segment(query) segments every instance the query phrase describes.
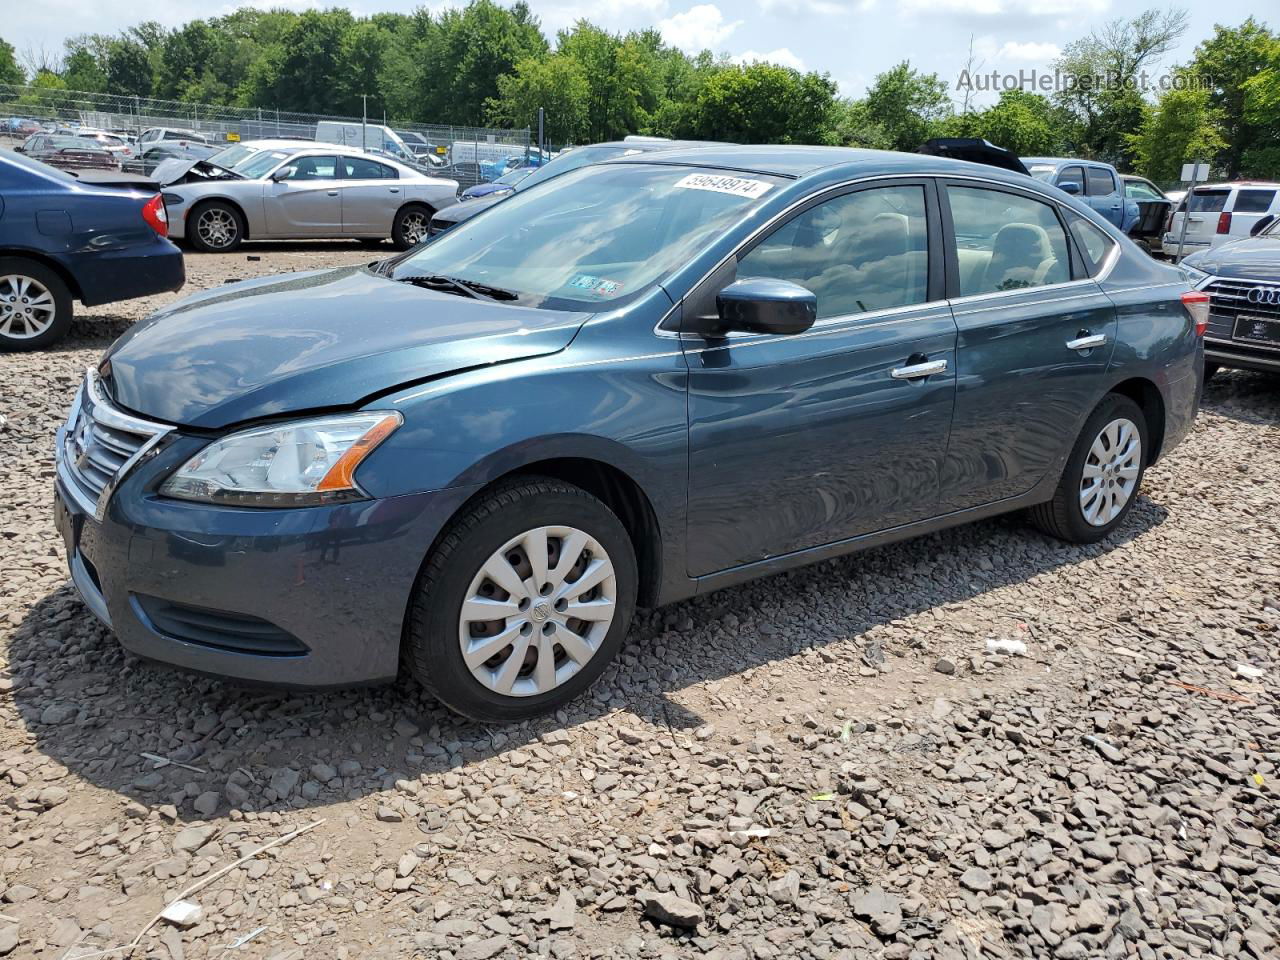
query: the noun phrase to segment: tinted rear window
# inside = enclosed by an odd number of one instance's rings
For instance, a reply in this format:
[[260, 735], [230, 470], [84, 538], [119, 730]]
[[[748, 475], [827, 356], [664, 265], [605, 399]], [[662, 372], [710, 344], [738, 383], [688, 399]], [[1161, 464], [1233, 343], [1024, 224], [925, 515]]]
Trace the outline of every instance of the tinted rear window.
[[1242, 189], [1237, 194], [1233, 209], [1237, 213], [1267, 213], [1275, 199], [1276, 191], [1270, 190]]
[[1189, 208], [1191, 212], [1219, 212], [1224, 209], [1230, 191], [1221, 190], [1219, 191], [1196, 191], [1189, 197]]

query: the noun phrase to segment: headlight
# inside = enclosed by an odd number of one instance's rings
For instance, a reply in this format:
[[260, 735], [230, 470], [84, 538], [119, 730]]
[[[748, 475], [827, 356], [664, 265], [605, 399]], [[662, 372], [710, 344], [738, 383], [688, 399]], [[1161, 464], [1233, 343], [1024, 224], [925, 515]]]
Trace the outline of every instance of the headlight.
[[366, 496], [354, 482], [354, 473], [361, 462], [403, 422], [400, 413], [380, 411], [294, 422], [242, 431], [211, 443], [170, 476], [159, 491], [164, 496], [211, 503], [263, 507], [290, 507], [316, 505], [362, 499]]
[[1197, 285], [1204, 280], [1208, 278], [1210, 274], [1182, 261], [1177, 264], [1192, 285]]

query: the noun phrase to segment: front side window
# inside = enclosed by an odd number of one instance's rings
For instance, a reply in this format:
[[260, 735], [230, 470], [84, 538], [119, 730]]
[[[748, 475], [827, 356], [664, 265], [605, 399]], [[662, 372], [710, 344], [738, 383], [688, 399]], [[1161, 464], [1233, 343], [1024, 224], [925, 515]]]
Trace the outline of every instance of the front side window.
[[1085, 180], [1083, 168], [1079, 166], [1071, 166], [1063, 169], [1057, 180], [1057, 185], [1060, 187], [1069, 182], [1076, 183], [1081, 193], [1085, 191]]
[[333, 156], [304, 156], [297, 159], [283, 168], [284, 174], [279, 179], [290, 181], [332, 180], [336, 178], [336, 170], [337, 158]]
[[927, 301], [928, 251], [924, 188], [912, 185], [869, 189], [837, 197], [805, 210], [774, 231], [739, 260], [737, 278], [762, 277], [792, 281], [817, 295], [817, 318], [836, 317], [920, 303]]
[[1276, 197], [1276, 190], [1240, 189], [1237, 194], [1233, 209], [1236, 213], [1267, 213]]
[[1103, 230], [1089, 221], [1069, 211], [1065, 211], [1069, 227], [1084, 258], [1086, 267], [1090, 276], [1096, 276], [1105, 262], [1108, 254], [1115, 245], [1114, 240]]
[[1114, 177], [1110, 171], [1101, 168], [1091, 167], [1087, 169], [1088, 196], [1104, 196], [1115, 192], [1115, 184]]
[[948, 186], [947, 191], [954, 229], [955, 253], [958, 265], [961, 296], [972, 296], [1065, 282], [1070, 279], [1070, 265], [1066, 235], [1053, 207], [1048, 203], [1020, 195], [982, 188]]
[[1156, 188], [1147, 182], [1139, 180], [1140, 181], [1126, 181], [1126, 197], [1141, 201], [1150, 200], [1161, 200], [1165, 198]]
[[399, 281], [441, 276], [502, 290], [502, 297], [521, 305], [567, 310], [608, 310], [635, 299], [745, 217], [778, 187], [779, 179], [765, 174], [729, 172], [704, 168], [626, 163], [587, 166], [556, 178], [536, 190], [518, 192], [502, 203], [440, 235], [397, 264], [390, 275]]

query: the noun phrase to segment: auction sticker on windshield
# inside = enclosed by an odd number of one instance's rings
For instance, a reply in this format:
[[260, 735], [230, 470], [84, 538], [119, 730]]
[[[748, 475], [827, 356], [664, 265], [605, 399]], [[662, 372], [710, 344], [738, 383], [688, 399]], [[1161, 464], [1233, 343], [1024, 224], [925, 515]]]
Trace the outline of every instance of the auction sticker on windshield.
[[591, 293], [601, 297], [609, 297], [616, 296], [622, 289], [624, 285], [616, 281], [580, 274], [572, 277], [566, 284], [570, 287]]
[[753, 179], [721, 175], [703, 174], [699, 173], [686, 176], [675, 184], [675, 188], [706, 190], [754, 199], [764, 195], [772, 187], [771, 183]]

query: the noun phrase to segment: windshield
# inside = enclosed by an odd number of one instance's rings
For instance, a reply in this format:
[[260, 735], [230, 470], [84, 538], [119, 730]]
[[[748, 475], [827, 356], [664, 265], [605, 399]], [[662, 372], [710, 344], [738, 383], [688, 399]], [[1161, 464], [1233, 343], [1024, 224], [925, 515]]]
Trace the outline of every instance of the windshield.
[[644, 151], [621, 145], [601, 145], [576, 148], [559, 156], [540, 167], [519, 185], [524, 189], [587, 165], [622, 156], [638, 154]]
[[236, 164], [240, 163], [259, 152], [257, 148], [241, 144], [235, 144], [219, 151], [208, 158], [208, 162], [228, 170], [234, 168]]
[[533, 169], [521, 167], [510, 171], [497, 178], [492, 182], [500, 184], [513, 185], [520, 182], [532, 174]]
[[1045, 182], [1051, 182], [1056, 169], [1055, 165], [1040, 164], [1036, 164], [1029, 167], [1028, 171], [1032, 177]]
[[264, 175], [288, 157], [292, 155], [292, 151], [272, 150], [264, 150], [256, 153], [236, 166], [236, 172], [247, 178], [254, 179]]
[[439, 235], [393, 268], [394, 279], [441, 276], [513, 291], [520, 305], [570, 310], [605, 310], [635, 298], [757, 205], [779, 182], [776, 177], [684, 167], [620, 164], [588, 167], [575, 171], [536, 191], [519, 192], [481, 215]]

